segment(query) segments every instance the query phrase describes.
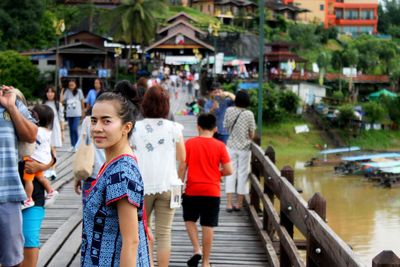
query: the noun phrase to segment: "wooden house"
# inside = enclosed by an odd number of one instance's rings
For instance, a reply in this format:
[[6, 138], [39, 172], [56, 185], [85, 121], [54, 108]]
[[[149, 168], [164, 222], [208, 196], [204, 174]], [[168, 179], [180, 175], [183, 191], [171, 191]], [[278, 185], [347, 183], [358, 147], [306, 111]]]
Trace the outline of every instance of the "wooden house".
[[57, 71], [58, 82], [56, 83], [60, 86], [65, 86], [68, 79], [76, 79], [79, 87], [83, 89], [85, 93], [92, 87], [95, 78], [102, 78], [106, 83], [113, 75], [113, 70], [115, 67], [114, 48], [107, 47], [107, 43], [111, 43], [112, 41], [101, 36], [85, 31], [70, 34], [60, 38], [57, 46], [45, 51], [30, 51], [22, 52], [21, 54], [29, 57], [31, 61], [35, 64], [42, 73]]
[[171, 23], [171, 24], [157, 31], [156, 41], [143, 51], [154, 55], [153, 59], [166, 62], [165, 64], [175, 65], [186, 64], [195, 64], [199, 62], [201, 58], [214, 51], [214, 47], [204, 41], [204, 39], [207, 33], [204, 32], [189, 23], [194, 21], [194, 19], [184, 13], [179, 13], [166, 21]]
[[225, 24], [229, 24], [233, 23], [234, 19], [240, 18], [243, 19], [253, 19], [257, 6], [254, 2], [247, 0], [213, 0], [215, 1], [207, 0], [193, 0], [192, 3], [192, 7], [195, 8], [204, 13], [218, 18]]
[[299, 14], [307, 12], [309, 12], [309, 10], [304, 8], [301, 8], [295, 5], [291, 2], [287, 3], [287, 1], [275, 0], [266, 0], [265, 3], [266, 8], [271, 12], [267, 19], [268, 20], [270, 25], [274, 25], [275, 22], [278, 16], [281, 16], [288, 20], [292, 20], [295, 21], [299, 20]]

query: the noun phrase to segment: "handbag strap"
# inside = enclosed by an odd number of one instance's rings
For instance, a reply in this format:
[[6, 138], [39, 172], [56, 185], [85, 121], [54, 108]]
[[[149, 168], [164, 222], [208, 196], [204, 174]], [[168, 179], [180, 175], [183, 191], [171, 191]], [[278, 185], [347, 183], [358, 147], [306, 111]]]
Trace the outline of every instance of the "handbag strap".
[[230, 128], [230, 132], [232, 133], [235, 125], [238, 119], [244, 110], [241, 110], [241, 111], [237, 116], [235, 120]]
[[85, 128], [86, 134], [86, 136], [85, 141], [86, 145], [90, 145], [91, 144], [90, 133], [90, 127], [88, 127], [85, 123], [86, 130]]

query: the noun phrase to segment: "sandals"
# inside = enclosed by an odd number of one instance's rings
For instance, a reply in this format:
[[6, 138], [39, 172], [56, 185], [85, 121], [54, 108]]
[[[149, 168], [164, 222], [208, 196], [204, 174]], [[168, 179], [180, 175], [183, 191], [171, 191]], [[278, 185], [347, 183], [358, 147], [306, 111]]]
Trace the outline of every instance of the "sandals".
[[237, 212], [241, 211], [241, 208], [239, 208], [235, 206], [233, 206], [233, 211]]
[[235, 209], [232, 208], [226, 208], [226, 212], [230, 213]]
[[233, 208], [226, 208], [226, 212], [231, 213], [233, 211], [237, 212], [241, 211], [241, 208], [239, 208], [235, 206], [231, 207]]
[[197, 267], [202, 257], [202, 255], [200, 254], [194, 254], [187, 262], [187, 266], [190, 267]]

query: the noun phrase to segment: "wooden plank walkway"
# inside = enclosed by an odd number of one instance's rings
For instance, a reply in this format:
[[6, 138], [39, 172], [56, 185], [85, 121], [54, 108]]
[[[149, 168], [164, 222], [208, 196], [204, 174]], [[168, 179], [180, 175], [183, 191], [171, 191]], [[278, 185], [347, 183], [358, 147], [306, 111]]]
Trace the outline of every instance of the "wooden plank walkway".
[[[72, 153], [65, 148], [58, 151], [59, 162], [57, 166], [59, 178], [52, 185], [61, 192], [54, 205], [46, 210], [46, 214], [41, 233], [41, 247], [38, 266], [64, 267], [69, 266], [75, 267], [80, 265], [81, 219], [82, 221], [81, 197], [75, 194], [73, 190], [72, 173]], [[220, 224], [215, 230], [214, 244], [211, 259], [213, 266], [221, 267], [226, 266], [268, 266], [265, 249], [250, 220], [247, 210], [229, 214], [225, 211], [226, 203], [225, 195], [221, 201]], [[170, 262], [170, 266], [186, 266], [186, 262], [192, 254], [192, 247], [184, 226], [181, 209], [177, 209], [174, 219], [172, 234], [172, 250]], [[176, 121], [185, 125], [184, 134], [185, 138], [197, 135], [195, 116], [187, 116], [175, 115]], [[184, 107], [186, 97], [180, 97], [177, 102], [172, 103], [171, 107], [174, 113]]]

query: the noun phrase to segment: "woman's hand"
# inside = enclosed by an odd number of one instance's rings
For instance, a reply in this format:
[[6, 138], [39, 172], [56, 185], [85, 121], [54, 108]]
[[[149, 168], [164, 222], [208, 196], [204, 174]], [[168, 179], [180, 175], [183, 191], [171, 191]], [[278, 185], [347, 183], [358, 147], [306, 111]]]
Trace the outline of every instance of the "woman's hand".
[[40, 163], [36, 161], [31, 160], [29, 161], [25, 161], [25, 171], [28, 173], [35, 173], [40, 171], [44, 171], [48, 169], [48, 166], [44, 164]]
[[74, 190], [76, 193], [76, 194], [80, 195], [82, 192], [82, 181], [79, 179], [74, 179]]

